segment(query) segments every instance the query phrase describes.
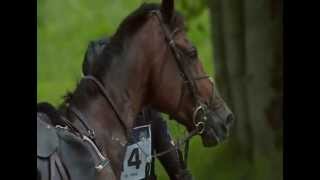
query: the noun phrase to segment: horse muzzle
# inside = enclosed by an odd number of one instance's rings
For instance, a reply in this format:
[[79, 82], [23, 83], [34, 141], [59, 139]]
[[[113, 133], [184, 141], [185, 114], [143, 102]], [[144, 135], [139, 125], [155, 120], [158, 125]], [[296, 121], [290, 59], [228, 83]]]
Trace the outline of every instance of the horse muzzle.
[[229, 135], [230, 133], [230, 128], [233, 123], [234, 119], [234, 115], [230, 112], [228, 113], [219, 111], [219, 110], [214, 112], [210, 110], [208, 110], [206, 114], [206, 120], [204, 123], [204, 125], [201, 133], [198, 133], [201, 135], [203, 144], [206, 147], [212, 147], [217, 145], [225, 141]]

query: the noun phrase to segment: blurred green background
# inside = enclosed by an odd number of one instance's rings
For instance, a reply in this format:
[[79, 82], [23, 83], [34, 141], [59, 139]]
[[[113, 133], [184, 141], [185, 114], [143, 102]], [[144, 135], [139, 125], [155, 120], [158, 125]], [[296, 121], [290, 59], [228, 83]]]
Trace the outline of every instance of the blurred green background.
[[[161, 2], [154, 0], [41, 0], [37, 0], [37, 101], [47, 101], [57, 106], [62, 102], [62, 96], [69, 90], [74, 90], [76, 83], [81, 79], [81, 67], [88, 42], [106, 36], [112, 36], [118, 26], [125, 17], [144, 2]], [[203, 148], [199, 137], [192, 139], [189, 154], [189, 167], [196, 180], [210, 180], [214, 179], [225, 180], [243, 179], [244, 180], [250, 179], [269, 180], [282, 178], [282, 149], [275, 151], [272, 156], [255, 155], [253, 161], [251, 157], [246, 156], [247, 152], [238, 153], [238, 144], [227, 141], [223, 144], [213, 148]], [[208, 74], [213, 75], [214, 73], [213, 59], [216, 57], [213, 53], [213, 45], [215, 41], [213, 40], [214, 24], [212, 20], [214, 14], [210, 13], [210, 3], [204, 0], [194, 1], [188, 0], [177, 1], [177, 9], [187, 17], [188, 31], [189, 38], [198, 48], [201, 59]], [[172, 121], [168, 121], [172, 133], [176, 138], [183, 135], [184, 129]], [[156, 171], [160, 180], [168, 178], [158, 161]]]

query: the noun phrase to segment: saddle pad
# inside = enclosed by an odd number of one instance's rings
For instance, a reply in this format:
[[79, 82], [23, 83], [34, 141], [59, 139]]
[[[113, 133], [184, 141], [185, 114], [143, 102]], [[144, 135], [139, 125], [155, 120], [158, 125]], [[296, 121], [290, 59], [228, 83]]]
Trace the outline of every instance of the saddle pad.
[[143, 126], [139, 126], [134, 128], [132, 132], [132, 142], [130, 142], [127, 146], [127, 148], [123, 164], [123, 171], [121, 175], [121, 180], [136, 180], [145, 179], [150, 173], [152, 157], [151, 150], [152, 146], [151, 135], [151, 125], [147, 125]]
[[40, 113], [37, 113], [37, 156], [43, 158], [48, 158], [58, 147], [59, 141], [54, 127], [45, 122], [45, 118], [49, 118], [44, 114]]

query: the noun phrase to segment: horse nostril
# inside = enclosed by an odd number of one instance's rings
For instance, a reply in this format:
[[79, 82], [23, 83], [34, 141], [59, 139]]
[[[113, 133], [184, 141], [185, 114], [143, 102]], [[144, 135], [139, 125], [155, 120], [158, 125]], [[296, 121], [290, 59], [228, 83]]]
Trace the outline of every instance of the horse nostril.
[[234, 115], [232, 113], [227, 117], [226, 124], [227, 125], [229, 125], [233, 123], [234, 119]]

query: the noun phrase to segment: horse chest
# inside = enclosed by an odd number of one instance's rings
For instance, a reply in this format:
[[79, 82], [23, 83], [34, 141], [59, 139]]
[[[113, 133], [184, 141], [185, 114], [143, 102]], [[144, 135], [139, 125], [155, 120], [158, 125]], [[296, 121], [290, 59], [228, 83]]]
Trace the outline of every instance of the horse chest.
[[126, 151], [124, 160], [123, 165], [123, 171], [121, 174], [121, 180], [137, 180], [146, 178], [150, 173], [152, 158], [152, 153], [151, 155], [152, 149], [151, 126], [150, 124], [148, 125], [138, 126], [133, 129], [132, 134], [132, 140], [128, 145]]

